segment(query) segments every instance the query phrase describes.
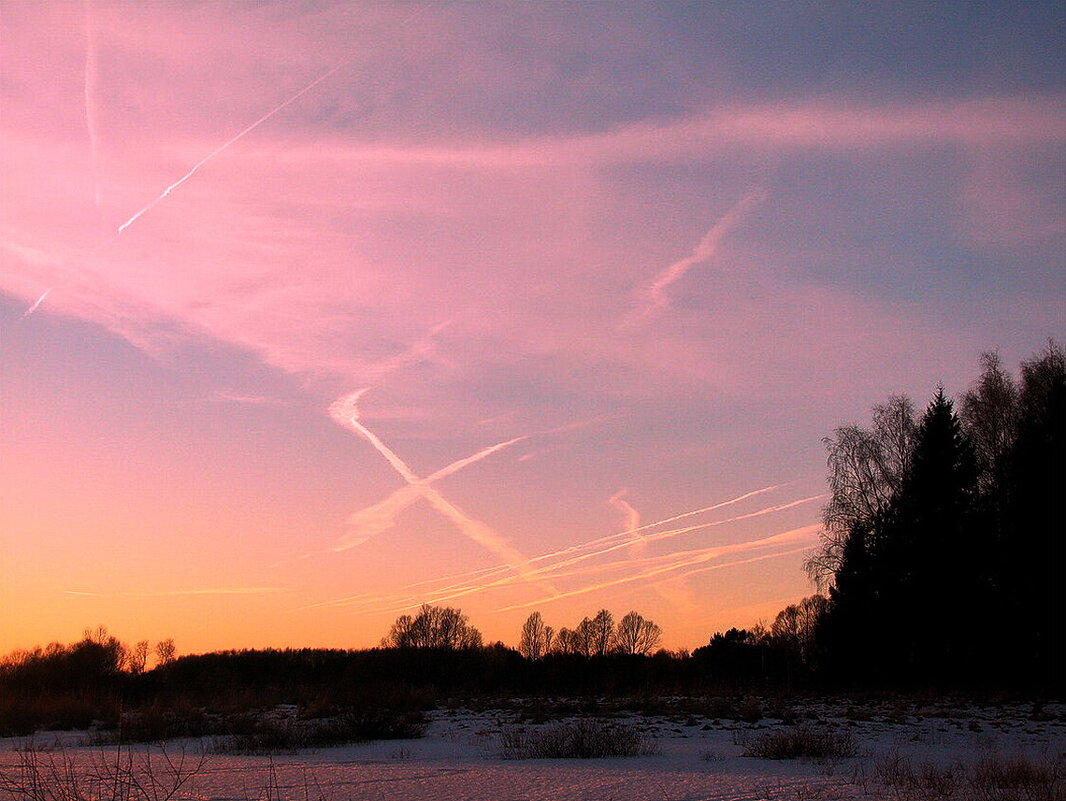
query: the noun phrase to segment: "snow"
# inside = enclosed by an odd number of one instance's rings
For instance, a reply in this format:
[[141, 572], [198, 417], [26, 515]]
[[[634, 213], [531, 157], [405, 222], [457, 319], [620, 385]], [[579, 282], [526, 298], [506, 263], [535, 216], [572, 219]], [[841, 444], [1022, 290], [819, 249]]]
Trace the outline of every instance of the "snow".
[[[827, 760], [766, 760], [742, 756], [747, 742], [787, 724], [771, 718], [754, 724], [681, 715], [613, 717], [645, 732], [656, 753], [638, 757], [585, 760], [507, 760], [502, 756], [501, 733], [509, 727], [551, 725], [523, 719], [517, 709], [479, 711], [451, 709], [433, 711], [426, 735], [422, 739], [382, 741], [272, 756], [210, 754], [199, 772], [176, 798], [204, 801], [444, 801], [779, 801], [813, 799], [841, 801], [892, 797], [879, 782], [878, 765], [895, 754], [918, 765], [926, 763], [946, 768], [971, 764], [989, 754], [1024, 757], [1041, 765], [1066, 759], [1066, 706], [1050, 705], [1035, 716], [1029, 705], [924, 707], [909, 703], [869, 705], [849, 709], [847, 704], [807, 702], [793, 710], [803, 724], [851, 734], [859, 749], [856, 757]], [[76, 733], [38, 734], [34, 741], [44, 757], [74, 761], [83, 766], [122, 755], [113, 747], [91, 747]], [[11, 777], [25, 740], [0, 740], [0, 772]], [[167, 744], [167, 753], [192, 753], [204, 748], [198, 740]], [[135, 755], [148, 747], [133, 746]]]

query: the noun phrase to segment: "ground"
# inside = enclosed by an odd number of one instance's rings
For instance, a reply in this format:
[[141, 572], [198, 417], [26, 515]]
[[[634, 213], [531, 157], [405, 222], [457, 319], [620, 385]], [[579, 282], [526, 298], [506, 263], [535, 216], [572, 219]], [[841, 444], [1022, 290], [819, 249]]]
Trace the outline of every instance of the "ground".
[[[505, 758], [502, 734], [521, 730], [535, 732], [557, 724], [561, 718], [523, 712], [520, 704], [497, 710], [441, 709], [430, 712], [430, 724], [422, 739], [383, 741], [277, 755], [209, 754], [200, 766], [201, 741], [174, 742], [164, 747], [173, 760], [184, 752], [187, 770], [194, 763], [197, 770], [172, 798], [202, 801], [508, 801], [842, 801], [931, 798], [1058, 801], [1066, 796], [1066, 705], [942, 705], [899, 701], [857, 704], [804, 701], [754, 723], [698, 715], [690, 704], [685, 712], [654, 715], [613, 714], [603, 722], [638, 728], [650, 753], [627, 758], [514, 760]], [[152, 753], [156, 782], [165, 785], [169, 774], [159, 746], [134, 746], [131, 750], [87, 745], [84, 733], [41, 733], [32, 740], [38, 766], [76, 764], [86, 787], [92, 772]], [[797, 727], [833, 734], [837, 741], [854, 743], [856, 756], [776, 760], [744, 756], [762, 737]], [[29, 743], [23, 739], [0, 740], [0, 776], [17, 779]], [[30, 796], [25, 798], [74, 799], [72, 795]], [[20, 797], [0, 790], [0, 801]], [[120, 798], [151, 798], [134, 793]]]

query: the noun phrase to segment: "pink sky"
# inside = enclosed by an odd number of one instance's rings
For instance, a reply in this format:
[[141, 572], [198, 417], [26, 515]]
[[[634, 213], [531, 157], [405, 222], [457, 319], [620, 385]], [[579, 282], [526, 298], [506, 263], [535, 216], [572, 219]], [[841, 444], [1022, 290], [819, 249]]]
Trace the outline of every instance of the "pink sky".
[[699, 647], [716, 629], [749, 625], [812, 592], [800, 564], [816, 539], [824, 482], [822, 437], [895, 392], [925, 403], [938, 381], [957, 394], [976, 373], [979, 352], [996, 347], [1010, 365], [1066, 334], [1063, 10], [1052, 3], [1018, 6], [762, 7], [695, 4], [121, 3], [88, 0], [0, 4], [0, 322], [3, 417], [0, 423], [0, 652], [76, 636], [101, 622], [124, 640], [174, 638], [183, 653], [238, 646], [373, 646], [400, 612], [427, 600], [461, 607], [489, 639], [513, 643], [532, 609], [558, 629], [606, 607], [618, 617], [635, 608], [662, 625], [668, 647]]

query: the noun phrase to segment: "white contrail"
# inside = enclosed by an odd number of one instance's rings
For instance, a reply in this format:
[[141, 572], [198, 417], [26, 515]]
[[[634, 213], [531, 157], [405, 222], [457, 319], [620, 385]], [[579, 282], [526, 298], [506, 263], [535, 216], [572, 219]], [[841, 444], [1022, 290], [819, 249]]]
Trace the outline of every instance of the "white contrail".
[[[622, 577], [593, 585], [589, 585], [561, 593], [544, 601], [552, 601], [589, 593], [636, 581], [646, 580], [671, 573], [684, 568], [703, 564], [733, 553], [790, 542], [800, 539], [813, 539], [821, 528], [819, 523], [784, 532], [758, 540], [726, 546], [719, 546], [671, 555], [683, 557], [680, 561], [660, 564], [640, 573]], [[533, 601], [504, 607], [496, 611], [508, 611], [533, 606], [543, 601]], [[765, 558], [787, 555], [786, 553], [769, 554]], [[810, 546], [787, 552], [791, 553], [807, 550]], [[627, 564], [622, 562], [615, 564], [622, 565]]]
[[330, 408], [330, 416], [337, 422], [362, 436], [386, 459], [396, 472], [439, 512], [446, 517], [470, 539], [498, 556], [519, 575], [554, 594], [555, 589], [532, 578], [526, 557], [514, 548], [499, 534], [489, 526], [470, 517], [431, 486], [418, 477], [403, 460], [372, 432], [360, 423], [357, 400], [370, 388], [365, 388], [338, 400]]
[[723, 238], [756, 206], [768, 197], [767, 193], [762, 189], [749, 192], [724, 214], [704, 236], [690, 255], [670, 265], [660, 272], [647, 289], [647, 303], [637, 316], [637, 321], [645, 318], [656, 311], [669, 305], [669, 299], [666, 293], [667, 288], [680, 279], [693, 267], [712, 258], [717, 251]]
[[26, 319], [34, 313], [53, 289], [50, 287], [44, 291], [34, 303], [25, 311], [20, 319]]
[[[714, 546], [707, 548], [638, 559], [629, 558], [601, 565], [567, 570], [575, 565], [629, 546], [631, 531], [593, 540], [583, 546], [574, 546], [566, 552], [581, 550], [608, 540], [614, 540], [614, 544], [596, 551], [582, 554], [533, 569], [529, 575], [521, 578], [528, 581], [532, 577], [551, 580], [579, 578], [643, 564], [659, 564], [685, 555], [713, 553], [727, 553], [761, 547], [800, 532], [806, 533], [811, 526], [739, 544]], [[502, 568], [478, 571], [479, 575], [461, 574], [452, 578], [465, 579], [449, 585], [439, 587], [418, 597], [398, 595], [372, 598], [363, 602], [364, 607], [371, 607], [370, 611], [394, 611], [415, 606], [422, 602], [437, 603], [510, 586], [519, 581], [518, 577]], [[725, 519], [648, 534], [645, 538], [648, 543], [676, 537], [688, 533], [786, 510], [825, 497], [812, 496]], [[540, 555], [529, 560], [530, 564], [553, 558], [564, 552]], [[401, 591], [434, 583], [429, 580], [400, 588]], [[376, 602], [386, 606], [375, 606]]]
[[[573, 554], [579, 554], [592, 548], [602, 547], [610, 543], [624, 542], [643, 532], [672, 522], [733, 505], [784, 486], [777, 484], [746, 492], [727, 500], [655, 521], [633, 529], [597, 538], [553, 552], [539, 555], [528, 560], [529, 565]], [[500, 582], [470, 584], [473, 580], [482, 582], [506, 575], [508, 581], [513, 578], [507, 566], [494, 566], [412, 583], [398, 588], [399, 592], [435, 585], [442, 585], [431, 591], [436, 594], [463, 590], [467, 594], [493, 588]], [[807, 502], [808, 498], [776, 507], [769, 507], [743, 516], [657, 533], [654, 539], [661, 539], [757, 516]], [[371, 597], [366, 603], [382, 602], [395, 603], [395, 597], [390, 601], [366, 592], [358, 595], [321, 602], [310, 606], [323, 606], [345, 604], [360, 599]], [[539, 572], [567, 566], [592, 557], [582, 554], [576, 558], [539, 568]], [[611, 547], [604, 551], [596, 551], [595, 556], [615, 549]], [[410, 489], [406, 487], [396, 492], [401, 492]]]
[[269, 111], [195, 164], [186, 174], [165, 189], [158, 197], [136, 213], [116, 229], [121, 233], [139, 218], [194, 175], [199, 168], [228, 148], [268, 119], [345, 66], [346, 62], [342, 62]]
[[84, 0], [85, 58], [83, 89], [87, 130], [90, 148], [91, 166], [95, 205], [98, 211], [101, 206], [98, 159], [98, 111], [96, 103], [96, 88], [98, 81], [97, 51], [95, 36], [95, 28], [92, 10], [92, 0]]
[[363, 543], [372, 537], [393, 527], [397, 516], [408, 507], [423, 497], [420, 487], [432, 484], [507, 447], [527, 439], [527, 436], [520, 436], [485, 448], [470, 456], [456, 461], [419, 481], [417, 485], [408, 483], [377, 503], [353, 513], [347, 521], [353, 529], [333, 546], [333, 551], [342, 551]]

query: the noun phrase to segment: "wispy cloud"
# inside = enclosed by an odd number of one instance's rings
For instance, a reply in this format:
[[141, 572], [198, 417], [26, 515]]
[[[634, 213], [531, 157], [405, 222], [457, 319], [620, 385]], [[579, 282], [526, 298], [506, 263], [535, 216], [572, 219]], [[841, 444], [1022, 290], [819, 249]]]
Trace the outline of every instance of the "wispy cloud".
[[63, 594], [82, 596], [108, 598], [154, 598], [188, 596], [262, 595], [282, 593], [288, 591], [282, 587], [233, 587], [231, 588], [214, 588], [179, 590], [136, 592], [108, 592], [65, 590]]
[[622, 514], [623, 518], [623, 529], [627, 532], [633, 532], [632, 536], [631, 553], [635, 556], [642, 556], [646, 546], [639, 532], [640, 524], [640, 514], [624, 497], [627, 493], [628, 489], [622, 489], [611, 496], [607, 501], [608, 505]]

